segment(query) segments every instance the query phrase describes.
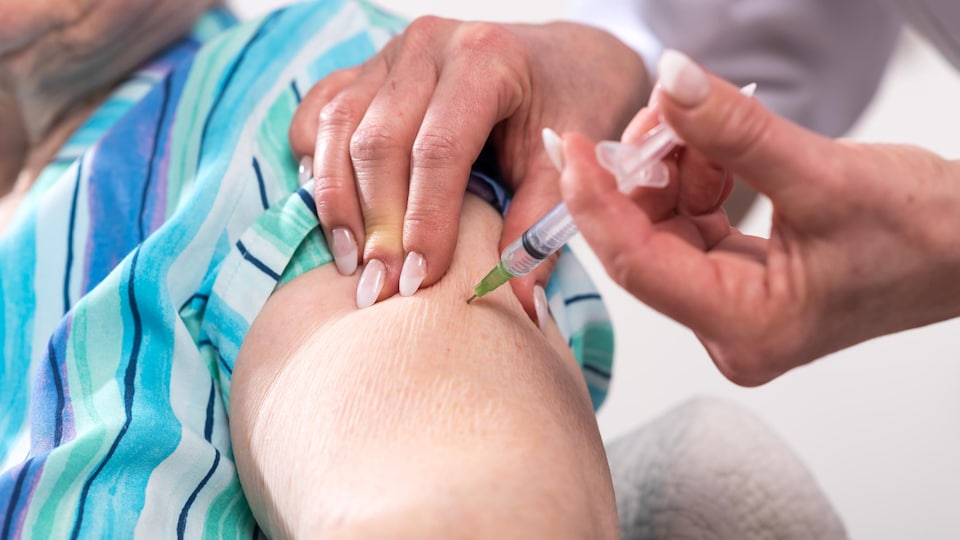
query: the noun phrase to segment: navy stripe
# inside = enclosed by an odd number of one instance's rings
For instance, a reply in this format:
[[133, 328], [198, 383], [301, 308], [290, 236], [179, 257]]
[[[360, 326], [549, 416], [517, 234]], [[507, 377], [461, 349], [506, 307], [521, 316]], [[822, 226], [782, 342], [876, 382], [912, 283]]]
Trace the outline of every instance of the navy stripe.
[[32, 457], [24, 462], [22, 467], [18, 475], [10, 500], [8, 504], [3, 523], [3, 528], [0, 532], [0, 539], [6, 540], [10, 537], [15, 509], [17, 505], [27, 474], [28, 469], [32, 463]]
[[181, 312], [191, 304], [195, 300], [201, 300], [205, 302], [209, 300], [209, 295], [207, 294], [196, 293], [188, 298], [179, 308], [178, 313]]
[[296, 193], [303, 201], [311, 211], [315, 215], [317, 215], [317, 210], [315, 202], [312, 195], [302, 188], [299, 188]]
[[63, 412], [65, 405], [65, 399], [63, 385], [60, 374], [55, 350], [52, 341], [48, 343], [48, 359], [51, 372], [53, 378], [57, 396], [54, 441], [53, 447], [59, 447], [62, 441], [63, 423]]
[[584, 301], [595, 300], [602, 300], [601, 295], [596, 293], [589, 293], [587, 294], [577, 295], [569, 297], [564, 299], [564, 303], [567, 307], [572, 304]]
[[74, 526], [71, 535], [71, 540], [78, 538], [82, 524], [86, 501], [93, 482], [105, 467], [116, 451], [122, 439], [129, 428], [132, 418], [132, 409], [134, 394], [134, 381], [136, 373], [137, 361], [142, 340], [142, 323], [136, 299], [134, 287], [136, 267], [139, 259], [140, 250], [136, 249], [132, 258], [128, 281], [127, 292], [134, 324], [134, 329], [132, 348], [124, 378], [124, 409], [126, 418], [123, 425], [108, 452], [84, 483], [82, 488], [80, 501]]
[[[273, 12], [262, 20], [260, 26], [237, 56], [234, 62], [230, 67], [220, 85], [219, 91], [216, 97], [212, 103], [206, 118], [201, 132], [200, 143], [197, 155], [201, 156], [205, 155], [203, 147], [212, 118], [221, 101], [226, 90], [230, 85], [232, 79], [238, 71], [239, 67], [248, 51], [255, 42], [262, 37], [266, 29], [273, 21], [280, 12]], [[197, 166], [201, 165], [198, 160]]]
[[75, 229], [76, 215], [76, 211], [83, 163], [81, 157], [78, 161], [76, 182], [72, 198], [68, 229], [67, 247], [67, 251], [65, 267], [65, 274], [63, 288], [63, 293], [64, 313], [68, 312], [70, 308], [69, 288], [71, 279], [73, 260], [73, 238]]
[[256, 157], [254, 155], [252, 162], [253, 167], [257, 177], [259, 188], [259, 192], [261, 200], [262, 205], [265, 210], [269, 208], [269, 203], [266, 192], [266, 188], [259, 163]]
[[215, 449], [215, 459], [213, 464], [199, 484], [194, 490], [189, 497], [181, 511], [178, 519], [177, 532], [177, 538], [183, 540], [186, 524], [187, 517], [191, 507], [199, 493], [212, 476], [219, 465], [220, 459], [220, 451]]
[[280, 276], [264, 263], [249, 252], [244, 244], [238, 239], [236, 246], [245, 260], [249, 262], [276, 281], [279, 281]]
[[582, 370], [590, 372], [608, 379], [612, 377], [610, 373], [588, 364], [583, 364]]
[[300, 103], [302, 101], [302, 97], [296, 82], [296, 80], [292, 80], [294, 81], [291, 81], [291, 88], [294, 94], [297, 103]]
[[211, 439], [214, 421], [215, 384], [212, 378], [211, 380], [210, 392], [208, 398], [208, 403], [206, 409], [206, 418], [204, 430], [204, 437], [207, 442], [211, 442]]
[[170, 76], [166, 76], [163, 80], [160, 114], [155, 127], [152, 146], [148, 164], [147, 172], [141, 195], [140, 207], [138, 223], [139, 240], [141, 244], [145, 238], [145, 226], [143, 222], [150, 187], [153, 178], [154, 166], [158, 148], [161, 146], [160, 141], [160, 135], [167, 113], [170, 88]]
[[217, 356], [218, 360], [221, 365], [228, 373], [232, 375], [232, 369], [226, 362], [222, 355], [217, 346], [212, 343], [209, 339], [202, 339], [198, 344], [199, 348], [205, 347], [209, 347], [214, 350]]

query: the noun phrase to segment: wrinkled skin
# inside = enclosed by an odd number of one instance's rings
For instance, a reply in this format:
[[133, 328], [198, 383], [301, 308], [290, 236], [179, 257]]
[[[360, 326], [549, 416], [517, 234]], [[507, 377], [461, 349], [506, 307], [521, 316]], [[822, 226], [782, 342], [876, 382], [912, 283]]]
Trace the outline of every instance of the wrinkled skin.
[[685, 105], [660, 90], [658, 106], [664, 118], [688, 144], [672, 165], [674, 181], [701, 190], [706, 203], [725, 192], [726, 172], [739, 176], [770, 198], [774, 211], [769, 239], [746, 236], [733, 228], [722, 211], [685, 208], [678, 200], [639, 196], [632, 199], [617, 192], [612, 178], [595, 162], [592, 140], [572, 133], [565, 138], [564, 198], [582, 233], [614, 279], [636, 297], [695, 331], [723, 375], [741, 385], [758, 385], [817, 358], [871, 338], [960, 316], [960, 240], [955, 233], [960, 226], [960, 164], [913, 146], [864, 144], [825, 138], [782, 119], [719, 78], [708, 76], [709, 91], [698, 105]]
[[[453, 254], [462, 197], [470, 167], [488, 139], [494, 144], [505, 179], [516, 195], [505, 221], [501, 247], [516, 239], [523, 230], [559, 202], [558, 173], [544, 153], [541, 129], [584, 132], [595, 138], [616, 138], [647, 98], [650, 87], [642, 60], [619, 40], [598, 29], [575, 24], [515, 25], [460, 21], [425, 16], [412, 22], [406, 30], [362, 66], [335, 73], [312, 88], [298, 111], [289, 133], [296, 157], [313, 156], [318, 214], [331, 243], [330, 231], [339, 227], [350, 229], [358, 244], [358, 263], [378, 259], [386, 264], [386, 284], [379, 299], [396, 294], [403, 259], [410, 251], [422, 254], [426, 261], [425, 287], [434, 283], [447, 271]], [[525, 278], [511, 282], [528, 315], [535, 316], [531, 289], [535, 283], [545, 284], [552, 265], [546, 264]]]
[[214, 3], [210, 0], [191, 2], [184, 0], [0, 0], [0, 120], [4, 127], [0, 136], [0, 232], [3, 226], [5, 210], [11, 210], [18, 196], [25, 191], [63, 143], [119, 80], [164, 46], [188, 31], [201, 12]]

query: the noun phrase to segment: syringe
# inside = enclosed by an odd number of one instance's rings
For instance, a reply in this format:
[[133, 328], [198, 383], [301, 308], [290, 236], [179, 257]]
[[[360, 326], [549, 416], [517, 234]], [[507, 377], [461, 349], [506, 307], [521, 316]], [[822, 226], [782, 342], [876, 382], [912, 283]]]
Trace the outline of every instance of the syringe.
[[[565, 205], [561, 202], [502, 251], [500, 262], [474, 288], [474, 293], [467, 303], [487, 294], [513, 278], [526, 275], [564, 245], [578, 232], [576, 226]], [[651, 174], [652, 166], [660, 162], [677, 145], [682, 143], [672, 129], [662, 123], [649, 131], [637, 144], [628, 144], [612, 141], [601, 141], [596, 148], [597, 161], [616, 177], [620, 192], [628, 193], [638, 186], [664, 187], [670, 182], [668, 177]]]

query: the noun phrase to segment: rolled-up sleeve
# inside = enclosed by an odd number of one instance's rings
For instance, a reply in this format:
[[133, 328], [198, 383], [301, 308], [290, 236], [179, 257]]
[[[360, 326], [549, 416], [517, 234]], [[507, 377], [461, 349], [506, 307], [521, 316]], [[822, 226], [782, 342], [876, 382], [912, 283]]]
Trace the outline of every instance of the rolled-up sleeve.
[[828, 135], [840, 135], [849, 129], [872, 99], [896, 43], [902, 24], [897, 15], [885, 3], [870, 0], [571, 0], [572, 16], [580, 21], [607, 29], [638, 51], [655, 78], [656, 61], [664, 47], [683, 51], [712, 71], [738, 85], [757, 82], [759, 86], [757, 96], [770, 108], [800, 124]]

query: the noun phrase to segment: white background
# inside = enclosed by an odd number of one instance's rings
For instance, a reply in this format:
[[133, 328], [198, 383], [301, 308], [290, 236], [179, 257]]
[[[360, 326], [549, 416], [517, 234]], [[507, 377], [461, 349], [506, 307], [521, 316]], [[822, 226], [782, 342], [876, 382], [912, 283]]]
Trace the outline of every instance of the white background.
[[[853, 539], [960, 538], [960, 361], [960, 322], [954, 321], [879, 339], [827, 357], [758, 389], [737, 388], [719, 375], [692, 334], [632, 299], [608, 279], [582, 242], [574, 243], [605, 295], [617, 329], [617, 353], [613, 388], [598, 421], [608, 441], [694, 395], [707, 393], [732, 399], [757, 413], [792, 446], [813, 471], [844, 520]], [[912, 36], [905, 37], [873, 105], [850, 136], [863, 141], [904, 142], [920, 145], [953, 159], [960, 158], [960, 106], [960, 77], [929, 46]], [[554, 0], [485, 0], [481, 2], [453, 2], [449, 0], [380, 0], [384, 7], [407, 16], [431, 14], [468, 19], [539, 22], [563, 17], [566, 2]], [[767, 235], [770, 213], [768, 205], [760, 204], [749, 214], [746, 227], [753, 234]], [[286, 2], [278, 1], [235, 0], [232, 5], [244, 16], [252, 16]]]

